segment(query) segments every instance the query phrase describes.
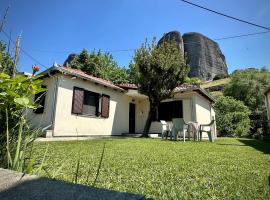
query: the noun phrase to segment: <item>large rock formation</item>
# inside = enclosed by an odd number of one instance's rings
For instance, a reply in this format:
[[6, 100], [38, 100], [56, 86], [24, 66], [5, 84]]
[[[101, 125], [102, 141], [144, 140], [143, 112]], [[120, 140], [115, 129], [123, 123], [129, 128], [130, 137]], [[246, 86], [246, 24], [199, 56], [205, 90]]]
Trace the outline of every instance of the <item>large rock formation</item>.
[[159, 41], [158, 44], [168, 40], [173, 39], [177, 42], [178, 46], [183, 50], [183, 53], [186, 57], [187, 63], [190, 67], [189, 77], [197, 77], [203, 80], [211, 80], [217, 75], [223, 74], [227, 75], [228, 73], [225, 58], [220, 49], [218, 44], [214, 41], [199, 33], [187, 33], [181, 36], [180, 32], [176, 31], [166, 33]]
[[164, 35], [158, 42], [158, 45], [165, 41], [174, 40], [176, 41], [178, 47], [182, 50], [182, 54], [184, 55], [184, 46], [183, 39], [180, 32], [176, 31], [172, 31], [170, 32], [169, 32], [165, 34]]
[[218, 44], [214, 41], [199, 33], [193, 33], [187, 33], [183, 35], [184, 46], [184, 50], [187, 57], [187, 64], [189, 64], [191, 68], [190, 67], [189, 77], [197, 77], [203, 80], [212, 80], [216, 75], [223, 74], [227, 75], [228, 71], [226, 63], [225, 58], [220, 49]]

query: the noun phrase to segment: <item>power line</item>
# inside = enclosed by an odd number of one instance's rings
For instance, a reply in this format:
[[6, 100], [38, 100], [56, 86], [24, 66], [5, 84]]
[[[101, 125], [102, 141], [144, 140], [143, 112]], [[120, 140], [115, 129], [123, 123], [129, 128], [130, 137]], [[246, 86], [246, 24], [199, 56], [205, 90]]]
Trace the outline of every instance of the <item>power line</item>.
[[[23, 53], [37, 64], [45, 68], [46, 69], [48, 68], [44, 65], [30, 54], [25, 50], [21, 47], [20, 46], [20, 51]], [[2, 33], [14, 44], [16, 45], [16, 42], [10, 38], [10, 36], [3, 30], [5, 29], [2, 29]]]
[[[231, 36], [212, 39], [218, 41], [222, 40], [226, 40], [231, 39], [245, 37], [250, 36], [263, 34], [270, 33], [270, 31], [265, 31], [261, 32], [252, 33], [244, 34]], [[28, 51], [34, 51], [38, 52], [49, 53], [62, 54], [71, 53], [75, 51], [59, 51], [43, 50], [36, 49], [30, 50], [28, 48]], [[128, 49], [124, 49], [108, 50], [101, 50], [101, 52], [109, 53], [120, 52], [125, 52], [134, 51], [137, 49], [135, 48], [130, 48]], [[185, 44], [198, 44], [198, 42], [190, 42], [188, 43], [182, 43]]]
[[270, 28], [268, 27], [267, 27], [260, 25], [244, 20], [231, 16], [228, 15], [214, 10], [207, 8], [191, 2], [184, 0], [179, 0], [181, 1], [196, 7], [203, 9], [216, 14], [232, 19], [240, 22], [248, 24], [254, 26], [262, 28], [270, 31]]
[[262, 32], [253, 33], [238, 35], [234, 36], [224, 37], [215, 39], [213, 39], [218, 41], [219, 40], [223, 40], [236, 38], [250, 36], [257, 35], [261, 34], [270, 33], [270, 31], [264, 31]]

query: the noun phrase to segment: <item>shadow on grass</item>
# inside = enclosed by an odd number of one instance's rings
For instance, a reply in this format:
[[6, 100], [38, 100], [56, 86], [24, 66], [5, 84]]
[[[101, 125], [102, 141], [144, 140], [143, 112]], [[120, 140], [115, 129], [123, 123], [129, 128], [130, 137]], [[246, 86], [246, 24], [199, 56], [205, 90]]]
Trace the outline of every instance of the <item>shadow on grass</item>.
[[[70, 183], [58, 180], [56, 180], [40, 177], [35, 177], [27, 175], [27, 177], [20, 178], [20, 173], [7, 170], [1, 173], [0, 182], [5, 181], [5, 185], [0, 183], [0, 200], [15, 200], [35, 199], [44, 200], [51, 199], [49, 200], [72, 199], [99, 200], [99, 199], [108, 200], [124, 200], [128, 199], [137, 200], [143, 200], [147, 198], [143, 195], [121, 192], [93, 187]], [[9, 176], [8, 180], [5, 179]]]
[[266, 154], [270, 154], [270, 143], [268, 142], [252, 139], [239, 139], [237, 140], [248, 146], [253, 147], [253, 148]]
[[228, 143], [222, 144], [223, 143], [217, 145], [231, 146], [246, 146], [248, 145], [242, 144], [226, 144]]

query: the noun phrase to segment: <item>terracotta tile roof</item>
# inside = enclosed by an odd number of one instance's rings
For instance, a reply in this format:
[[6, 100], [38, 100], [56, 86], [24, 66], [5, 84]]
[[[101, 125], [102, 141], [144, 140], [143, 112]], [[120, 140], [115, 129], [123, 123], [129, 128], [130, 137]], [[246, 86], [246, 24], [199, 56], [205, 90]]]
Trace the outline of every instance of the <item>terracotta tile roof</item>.
[[[80, 70], [62, 66], [61, 65], [57, 65], [48, 69], [41, 73], [42, 74], [48, 74], [52, 72], [53, 71], [58, 71], [62, 73], [65, 73], [88, 80], [95, 83], [103, 85], [103, 86], [122, 91], [126, 91], [128, 89], [138, 89], [138, 86], [134, 84], [125, 83], [119, 84], [114, 84], [113, 82], [106, 80], [87, 74]], [[203, 89], [200, 86], [187, 84], [182, 84], [174, 89], [175, 93], [179, 92], [183, 92], [194, 91], [199, 93], [208, 99], [212, 102], [215, 102], [215, 100]]]
[[179, 86], [174, 89], [174, 91], [175, 93], [180, 92], [184, 92], [193, 91], [197, 92], [203, 96], [208, 99], [212, 102], [216, 102], [215, 101], [213, 98], [213, 97], [210, 96], [209, 93], [199, 86], [197, 85], [183, 84]]
[[115, 84], [118, 86], [124, 89], [138, 89], [138, 86], [135, 84], [126, 83], [123, 83], [119, 84]]
[[51, 72], [54, 71], [58, 71], [62, 73], [66, 73], [70, 75], [75, 75], [73, 76], [79, 77], [83, 79], [85, 79], [95, 83], [103, 85], [103, 86], [118, 90], [122, 91], [126, 91], [123, 88], [119, 87], [111, 82], [112, 81], [105, 80], [91, 75], [87, 74], [82, 71], [77, 69], [73, 69], [68, 67], [63, 67], [65, 66], [58, 65], [57, 67], [55, 66], [48, 69], [41, 74], [46, 74]]
[[183, 84], [179, 86], [177, 86], [174, 90], [174, 92], [178, 92], [191, 91], [195, 90], [201, 87], [198, 87], [200, 86], [187, 84]]

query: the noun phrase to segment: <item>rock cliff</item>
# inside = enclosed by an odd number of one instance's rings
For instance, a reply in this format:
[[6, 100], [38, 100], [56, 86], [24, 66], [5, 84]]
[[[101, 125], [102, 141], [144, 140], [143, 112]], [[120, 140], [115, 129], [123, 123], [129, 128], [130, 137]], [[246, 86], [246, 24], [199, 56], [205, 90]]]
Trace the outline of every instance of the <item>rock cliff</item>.
[[189, 77], [197, 77], [203, 80], [212, 80], [216, 75], [223, 74], [227, 75], [228, 71], [226, 63], [225, 58], [220, 49], [218, 44], [214, 41], [203, 35], [199, 33], [191, 32], [193, 33], [185, 33], [181, 38], [181, 34], [177, 31], [173, 31], [168, 33], [167, 33], [160, 39], [158, 43], [160, 43], [172, 38], [175, 39], [181, 49], [183, 49], [186, 57], [187, 63], [190, 67]]
[[228, 71], [226, 63], [225, 58], [220, 49], [218, 44], [214, 41], [203, 35], [202, 34], [193, 32], [194, 33], [187, 33], [183, 35], [184, 46], [184, 50], [187, 57], [187, 62], [191, 67], [189, 74], [190, 77], [197, 77], [203, 80], [212, 80], [216, 75], [221, 74], [228, 74]]
[[184, 46], [183, 39], [180, 32], [176, 31], [172, 31], [170, 32], [169, 32], [165, 34], [164, 35], [158, 42], [158, 45], [165, 41], [174, 40], [175, 40], [178, 46], [182, 51], [183, 56], [184, 54]]

